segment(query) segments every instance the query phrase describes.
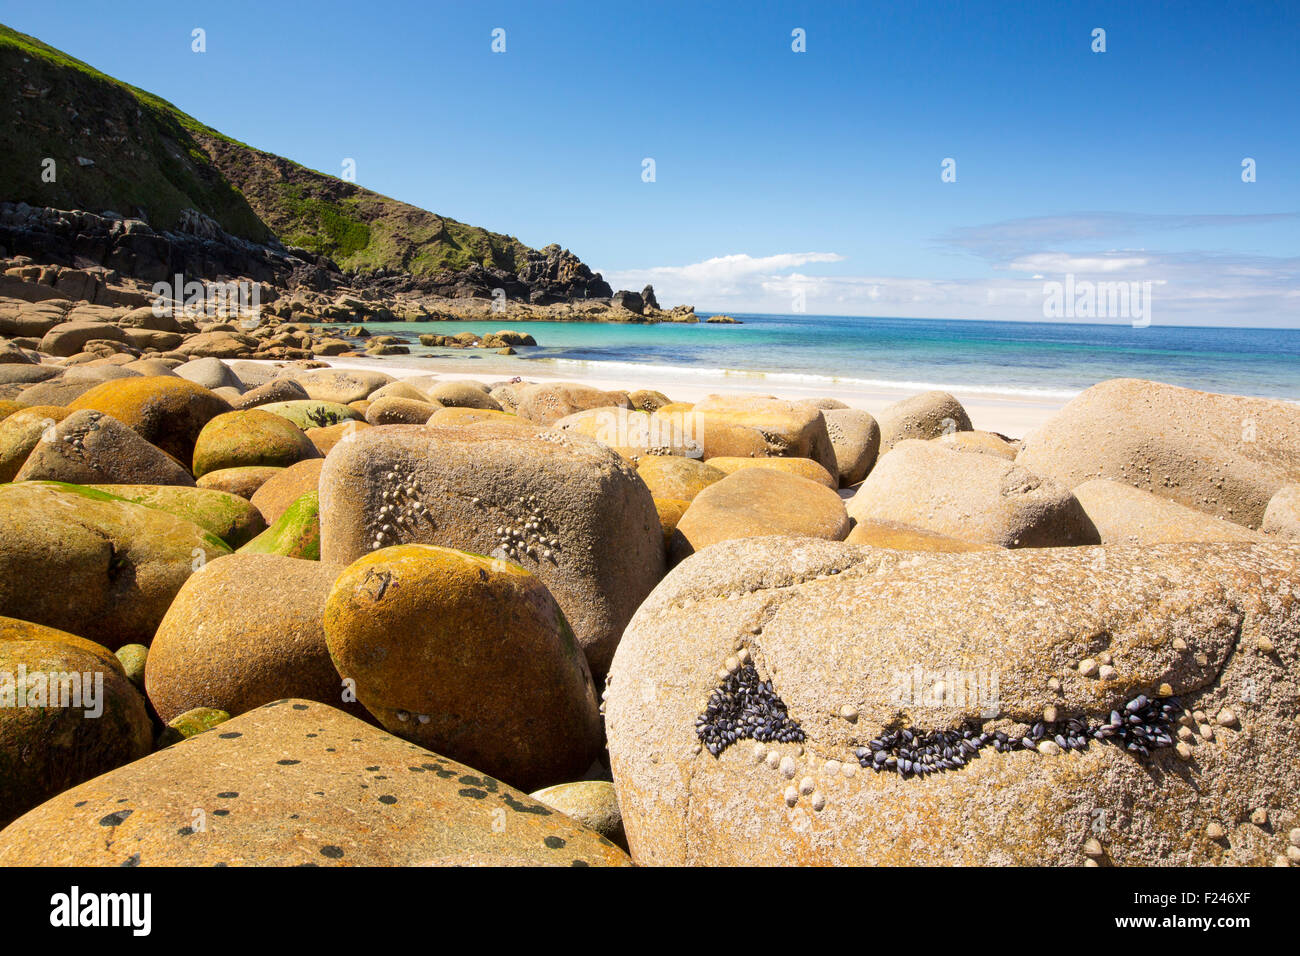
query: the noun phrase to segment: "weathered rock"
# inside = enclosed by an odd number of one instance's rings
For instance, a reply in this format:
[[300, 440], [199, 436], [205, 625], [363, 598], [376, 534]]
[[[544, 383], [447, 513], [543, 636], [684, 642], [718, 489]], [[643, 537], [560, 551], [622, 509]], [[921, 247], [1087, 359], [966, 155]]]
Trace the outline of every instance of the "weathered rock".
[[141, 437], [137, 432], [112, 418], [97, 411], [84, 410], [72, 413], [45, 431], [16, 475], [14, 481], [46, 480], [79, 484], [138, 484], [194, 486], [194, 480], [188, 471], [170, 456]]
[[328, 454], [335, 445], [360, 429], [372, 427], [367, 422], [350, 419], [331, 426], [312, 428], [306, 430], [307, 437], [311, 439], [323, 456]]
[[243, 393], [244, 387], [240, 379], [221, 359], [213, 357], [193, 359], [175, 368], [172, 374], [212, 390], [224, 387], [234, 387]]
[[1001, 435], [992, 432], [972, 430], [973, 431], [959, 431], [941, 435], [934, 440], [938, 443], [955, 450], [994, 455], [1009, 460], [1015, 460], [1019, 451], [1019, 443], [1009, 441]]
[[702, 445], [704, 458], [727, 457], [797, 457], [810, 458], [831, 472], [837, 472], [836, 461], [823, 413], [812, 405], [759, 396], [712, 396], [695, 404], [692, 410], [678, 415], [661, 408], [656, 418], [680, 421], [680, 429]]
[[393, 376], [381, 372], [359, 369], [344, 369], [324, 368], [293, 374], [293, 379], [303, 386], [309, 397], [314, 400], [344, 405], [366, 398], [377, 389], [396, 380]]
[[1076, 486], [1072, 492], [1097, 530], [1103, 545], [1143, 545], [1188, 542], [1249, 542], [1266, 540], [1263, 535], [1231, 522], [1213, 518], [1204, 513], [1123, 483], [1099, 478]]
[[681, 499], [655, 497], [655, 502], [664, 538], [664, 543], [667, 554], [670, 547], [676, 527], [690, 505], [690, 501]]
[[283, 378], [269, 381], [243, 393], [237, 401], [232, 403], [236, 409], [248, 409], [269, 404], [310, 400], [304, 387], [293, 379]]
[[117, 649], [114, 653], [122, 667], [125, 676], [142, 695], [145, 691], [145, 677], [148, 654], [148, 649], [145, 645], [137, 644], [129, 644]]
[[627, 844], [613, 784], [602, 779], [561, 784], [540, 790], [532, 794], [533, 798], [570, 817], [626, 850]]
[[235, 716], [287, 696], [319, 701], [363, 716], [364, 712], [356, 703], [344, 703], [344, 686], [328, 654], [323, 623], [326, 600], [340, 569], [313, 561], [264, 554], [240, 553], [215, 560], [187, 580], [161, 622], [151, 645], [147, 682], [149, 698], [164, 723], [197, 706], [215, 707]]
[[252, 356], [258, 348], [259, 340], [250, 335], [226, 330], [212, 330], [189, 336], [177, 352], [183, 355], [193, 357], [210, 357], [228, 359]]
[[261, 512], [268, 524], [274, 524], [292, 504], [308, 493], [317, 491], [324, 460], [317, 458], [303, 461], [282, 470], [262, 484], [250, 499], [253, 506]]
[[96, 484], [87, 487], [139, 504], [159, 509], [191, 522], [215, 535], [232, 548], [239, 547], [265, 530], [266, 524], [260, 512], [246, 499], [220, 490], [191, 487], [161, 486], [145, 484]]
[[[627, 855], [599, 835], [479, 771], [421, 749], [323, 704], [285, 699], [236, 718], [215, 729], [74, 788], [35, 809], [0, 834], [0, 866], [32, 865], [99, 866], [308, 865], [405, 866], [425, 865], [627, 865]], [[193, 809], [215, 807], [228, 812], [208, 819], [206, 832], [195, 830]]]
[[901, 523], [881, 520], [864, 520], [855, 523], [845, 541], [850, 544], [906, 551], [945, 552], [961, 552], [995, 550], [995, 545], [972, 541], [967, 541]]
[[372, 402], [384, 398], [400, 398], [429, 403], [428, 394], [406, 381], [397, 380], [382, 386], [370, 394], [367, 398]]
[[848, 504], [849, 515], [858, 521], [878, 520], [900, 522], [951, 537], [1007, 547], [1055, 547], [1100, 543], [1097, 533], [1079, 503], [1064, 485], [1036, 476], [1018, 465], [995, 456], [958, 452], [933, 442], [910, 440], [901, 442], [881, 458]]
[[631, 403], [624, 393], [602, 391], [588, 386], [570, 383], [547, 383], [522, 386], [517, 389], [517, 406], [515, 410], [520, 417], [540, 425], [549, 425], [571, 414], [589, 409], [611, 407], [631, 408]]
[[320, 478], [323, 560], [347, 564], [376, 547], [400, 543], [424, 543], [507, 557], [536, 574], [555, 596], [599, 680], [627, 619], [664, 573], [660, 525], [651, 494], [632, 469], [614, 453], [594, 442], [554, 435], [534, 437], [512, 427], [485, 423], [471, 427], [395, 426], [362, 431], [330, 452]]
[[282, 416], [304, 431], [316, 428], [324, 428], [351, 421], [363, 421], [364, 414], [346, 405], [321, 401], [308, 400], [270, 403], [260, 406], [260, 410]]
[[682, 499], [689, 502], [701, 491], [726, 477], [727, 473], [698, 460], [679, 456], [646, 456], [637, 460], [638, 474], [656, 498]]
[[213, 417], [231, 410], [228, 403], [208, 389], [174, 376], [140, 376], [105, 382], [90, 389], [70, 403], [71, 410], [92, 409], [103, 413], [136, 430], [142, 437], [182, 462], [192, 461], [195, 442], [203, 428]]
[[44, 434], [49, 433], [52, 437], [54, 427], [71, 413], [68, 409], [57, 406], [35, 406], [21, 408], [0, 420], [0, 482], [12, 481]]
[[671, 403], [670, 399], [660, 391], [643, 389], [630, 392], [628, 398], [635, 410], [648, 412], [652, 413]]
[[0, 827], [52, 796], [83, 781], [146, 755], [150, 750], [152, 731], [142, 697], [127, 679], [120, 664], [107, 649], [62, 631], [0, 616]]
[[22, 389], [17, 396], [18, 400], [27, 406], [67, 406], [96, 387], [96, 382], [82, 380], [78, 381], [61, 377], [38, 381]]
[[198, 478], [212, 471], [236, 467], [267, 466], [284, 468], [301, 461], [320, 457], [319, 450], [300, 428], [283, 416], [258, 408], [233, 411], [215, 417], [206, 424], [196, 441], [193, 458], [193, 473]]
[[206, 732], [230, 720], [232, 715], [222, 710], [206, 707], [197, 707], [181, 714], [168, 721], [157, 742], [157, 747], [161, 749]]
[[1300, 481], [1300, 407], [1284, 402], [1209, 393], [1136, 379], [1117, 379], [1098, 384], [1080, 394], [1028, 439], [1016, 461], [1031, 471], [1073, 487], [1095, 477], [1132, 485], [1204, 512], [1252, 528], [1259, 528], [1269, 500], [1283, 484]]
[[[701, 553], [669, 575], [631, 621], [614, 661], [605, 705], [612, 772], [634, 860], [642, 864], [767, 865], [773, 864], [1082, 866], [1092, 838], [1112, 865], [1270, 864], [1296, 814], [1284, 796], [1300, 789], [1300, 738], [1293, 732], [1298, 690], [1283, 664], [1300, 650], [1300, 546], [1223, 544], [918, 555], [818, 542], [764, 539], [733, 543]], [[1052, 707], [1057, 721], [1078, 717], [1094, 727], [1138, 697], [1171, 693], [1189, 713], [1233, 711], [1232, 727], [1218, 726], [1211, 741], [1193, 722], [1186, 761], [1170, 746], [1145, 757], [1101, 740], [1054, 755], [986, 746], [961, 766], [931, 774], [876, 773], [857, 765], [856, 751], [888, 731], [977, 730], [1020, 738]], [[803, 733], [801, 743], [738, 741], [713, 757], [696, 736], [696, 721], [719, 682], [717, 671], [743, 650]], [[1078, 663], [1109, 654], [1113, 675], [1085, 677]], [[1254, 808], [1268, 808], [1273, 829], [1248, 822]], [[1207, 838], [1210, 823], [1221, 824], [1229, 839]], [[1255, 652], [1267, 640], [1277, 656]]]
[[774, 469], [748, 468], [737, 471], [700, 492], [677, 524], [672, 543], [673, 558], [678, 561], [713, 544], [733, 539], [778, 534], [842, 541], [851, 528], [843, 503], [835, 492], [814, 481]]
[[329, 651], [339, 674], [355, 683], [357, 699], [391, 732], [426, 747], [437, 747], [528, 790], [570, 779], [586, 770], [599, 752], [601, 733], [598, 707], [590, 670], [558, 605], [540, 580], [517, 565], [450, 549], [421, 545], [398, 545], [361, 557], [340, 574], [326, 603], [324, 625]]
[[465, 427], [488, 422], [513, 426], [536, 435], [542, 427], [506, 412], [483, 409], [449, 407], [437, 410], [426, 423], [432, 425]]
[[384, 397], [372, 401], [365, 412], [365, 420], [372, 425], [409, 424], [425, 424], [433, 414], [443, 406], [439, 404], [399, 397]]
[[206, 473], [195, 482], [201, 488], [223, 491], [249, 500], [262, 484], [280, 472], [282, 468], [263, 466], [251, 466], [222, 469]]
[[841, 486], [847, 487], [863, 480], [874, 465], [880, 450], [880, 428], [875, 418], [865, 411], [847, 408], [825, 408], [823, 412], [836, 463], [835, 471]]
[[838, 479], [825, 468], [811, 459], [786, 457], [774, 458], [725, 457], [708, 458], [704, 464], [728, 474], [732, 474], [741, 469], [759, 467], [777, 470], [814, 481], [833, 490], [838, 489]]
[[123, 331], [114, 325], [104, 322], [78, 320], [58, 324], [46, 332], [40, 343], [40, 350], [50, 355], [65, 357], [77, 354], [92, 340], [110, 340], [125, 342], [126, 337]]
[[901, 441], [912, 439], [927, 440], [961, 431], [970, 431], [972, 427], [969, 417], [962, 405], [951, 394], [940, 391], [930, 391], [901, 400], [886, 407], [877, 418], [880, 431], [880, 455], [882, 456]]
[[485, 388], [476, 382], [440, 382], [428, 389], [428, 399], [444, 407], [456, 407], [482, 409], [496, 411], [502, 410], [500, 403], [490, 396]]
[[1283, 486], [1270, 500], [1262, 521], [1261, 530], [1266, 533], [1287, 539], [1300, 541], [1300, 484], [1289, 484]]
[[313, 491], [305, 494], [286, 509], [276, 521], [262, 533], [239, 549], [240, 554], [266, 554], [310, 560], [319, 560], [321, 535], [319, 497], [318, 492]]
[[79, 634], [113, 649], [129, 643], [148, 644], [167, 607], [188, 576], [205, 561], [231, 551], [224, 542], [197, 525], [168, 513], [80, 486], [23, 482], [0, 486], [0, 526], [6, 529], [0, 540], [0, 613]]
[[606, 407], [577, 412], [552, 423], [551, 429], [591, 438], [611, 448], [631, 462], [653, 456], [672, 456], [699, 457], [702, 451], [700, 444], [673, 426], [671, 422], [646, 413], [618, 407]]

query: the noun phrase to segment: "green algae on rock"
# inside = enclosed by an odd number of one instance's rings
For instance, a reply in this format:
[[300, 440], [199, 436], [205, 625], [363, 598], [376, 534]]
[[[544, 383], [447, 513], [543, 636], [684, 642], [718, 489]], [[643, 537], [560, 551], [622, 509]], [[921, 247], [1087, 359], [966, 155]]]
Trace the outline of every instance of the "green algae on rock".
[[0, 613], [58, 628], [95, 640], [112, 649], [131, 643], [147, 644], [176, 592], [190, 575], [209, 560], [232, 551], [226, 543], [197, 524], [164, 511], [83, 486], [26, 482], [0, 485], [0, 524], [6, 531], [0, 538]]
[[321, 548], [320, 500], [318, 491], [311, 491], [301, 496], [267, 529], [239, 549], [240, 554], [267, 554], [315, 560], [320, 560]]

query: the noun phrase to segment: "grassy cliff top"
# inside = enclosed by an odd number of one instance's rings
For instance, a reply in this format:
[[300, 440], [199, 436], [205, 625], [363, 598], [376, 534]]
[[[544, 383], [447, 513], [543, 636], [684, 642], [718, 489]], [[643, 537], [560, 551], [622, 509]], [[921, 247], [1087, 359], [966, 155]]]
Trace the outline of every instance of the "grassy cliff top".
[[[187, 207], [208, 215], [230, 233], [259, 242], [272, 238], [328, 256], [345, 269], [391, 269], [418, 274], [463, 269], [474, 263], [517, 271], [532, 250], [514, 238], [451, 220], [256, 149], [212, 129], [161, 98], [116, 79], [36, 39], [0, 24], [0, 102], [9, 118], [0, 130], [0, 200], [21, 201], [34, 205], [141, 216], [160, 229], [173, 228]], [[51, 158], [55, 162], [53, 183], [42, 178]]]

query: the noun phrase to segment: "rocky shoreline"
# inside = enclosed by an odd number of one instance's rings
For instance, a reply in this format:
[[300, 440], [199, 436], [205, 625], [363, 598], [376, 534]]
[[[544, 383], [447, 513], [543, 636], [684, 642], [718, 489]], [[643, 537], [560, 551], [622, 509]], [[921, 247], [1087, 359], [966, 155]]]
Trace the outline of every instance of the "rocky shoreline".
[[[329, 257], [275, 243], [257, 243], [228, 234], [214, 221], [191, 209], [174, 230], [157, 231], [140, 219], [29, 206], [24, 203], [0, 202], [0, 296], [32, 302], [68, 301], [100, 306], [146, 307], [159, 301], [158, 283], [171, 287], [168, 296], [178, 302], [188, 298], [187, 283], [209, 290], [230, 284], [250, 290], [263, 314], [275, 320], [302, 323], [460, 321], [544, 321], [642, 323], [699, 321], [692, 305], [661, 309], [651, 286], [637, 292], [616, 291], [569, 252], [553, 245], [536, 253], [517, 273], [475, 264], [464, 270], [415, 275], [384, 270], [344, 273]], [[223, 308], [206, 306], [215, 296], [209, 291], [200, 295], [207, 318], [225, 318]], [[723, 315], [707, 321], [737, 321]]]
[[[173, 352], [123, 351], [164, 330], [78, 317], [0, 349], [0, 754], [0, 865], [441, 864], [1025, 864], [1029, 865], [1290, 864], [1300, 856], [1295, 679], [1300, 660], [1300, 413], [1291, 405], [1125, 379], [1088, 389], [1026, 440], [979, 429], [952, 395], [925, 392], [872, 414], [837, 403], [746, 395], [677, 402], [661, 392], [332, 368], [317, 360], [247, 361], [184, 351], [239, 331], [192, 331]], [[0, 309], [0, 320], [29, 332], [48, 300]], [[193, 806], [215, 815], [202, 832], [187, 822]], [[912, 827], [919, 804], [933, 825]]]

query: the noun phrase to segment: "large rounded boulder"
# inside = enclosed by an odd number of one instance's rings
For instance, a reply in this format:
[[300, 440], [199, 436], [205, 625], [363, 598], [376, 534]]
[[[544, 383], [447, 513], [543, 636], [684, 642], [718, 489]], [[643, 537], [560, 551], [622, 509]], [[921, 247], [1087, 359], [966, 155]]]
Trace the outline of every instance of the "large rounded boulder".
[[601, 727], [594, 687], [586, 661], [557, 603], [539, 579], [516, 564], [425, 544], [383, 548], [354, 562], [336, 579], [325, 608], [324, 626], [329, 652], [339, 673], [355, 687], [357, 699], [392, 733], [461, 760], [528, 790], [573, 779], [588, 769], [600, 748]]
[[229, 403], [207, 388], [174, 376], [140, 376], [111, 380], [95, 386], [72, 401], [68, 407], [73, 410], [89, 409], [101, 412], [134, 429], [145, 439], [182, 462], [192, 461], [195, 442], [203, 428], [213, 418], [232, 409]]
[[235, 716], [284, 697], [304, 698], [365, 713], [346, 699], [346, 691], [328, 653], [323, 622], [326, 601], [339, 569], [313, 561], [262, 554], [234, 554], [215, 560], [188, 579], [162, 619], [149, 650], [146, 683], [150, 700], [163, 723], [197, 707], [213, 707]]
[[664, 559], [659, 518], [650, 492], [629, 465], [615, 453], [593, 441], [552, 433], [531, 435], [511, 426], [485, 422], [471, 427], [389, 426], [362, 431], [333, 448], [320, 475], [321, 559], [344, 565], [371, 551], [394, 544], [423, 543], [500, 557], [523, 565], [550, 589], [572, 627], [598, 680], [602, 678], [626, 621], [663, 575]]
[[46, 480], [83, 484], [136, 484], [194, 486], [194, 478], [179, 462], [143, 438], [133, 429], [98, 411], [84, 410], [74, 412], [50, 428], [44, 433], [15, 477], [15, 481]]
[[768, 538], [733, 542], [701, 552], [671, 573], [630, 622], [613, 664], [606, 696], [606, 725], [614, 783], [633, 857], [640, 864], [753, 865], [1266, 865], [1285, 855], [1288, 831], [1300, 825], [1292, 795], [1300, 789], [1300, 739], [1294, 729], [1300, 698], [1295, 669], [1300, 645], [1300, 546], [1204, 544], [918, 554], [815, 541]]
[[1258, 530], [1270, 499], [1284, 484], [1300, 481], [1300, 407], [1287, 402], [1209, 393], [1138, 379], [1117, 379], [1100, 383], [1082, 392], [1027, 440], [1016, 461], [1035, 474], [1056, 479], [1070, 488], [1097, 477], [1128, 484], [1211, 515]]
[[777, 534], [834, 540], [842, 540], [850, 531], [850, 522], [843, 503], [837, 494], [821, 483], [776, 469], [762, 468], [744, 468], [709, 486], [695, 497], [677, 523], [671, 540], [671, 553], [676, 561], [721, 541]]
[[87, 487], [38, 482], [0, 485], [0, 567], [0, 613], [75, 633], [114, 649], [128, 643], [148, 644], [174, 596], [193, 571], [211, 559], [231, 552], [227, 544], [197, 524], [167, 512]]
[[14, 818], [69, 787], [147, 755], [153, 742], [150, 720], [141, 695], [128, 680], [119, 661], [105, 648], [63, 631], [0, 616], [0, 829], [8, 825]]
[[906, 440], [881, 457], [848, 504], [848, 514], [857, 521], [887, 521], [903, 523], [951, 537], [1007, 547], [1052, 547], [1100, 543], [1098, 532], [1067, 487], [1035, 475], [1011, 461], [994, 456], [957, 451], [931, 441]]
[[0, 834], [0, 866], [534, 866], [629, 865], [626, 854], [597, 833], [481, 771], [413, 745], [328, 706], [305, 700], [288, 699], [272, 703], [69, 790], [27, 813]]
[[911, 439], [926, 440], [973, 429], [970, 419], [962, 404], [949, 393], [936, 390], [909, 397], [890, 404], [877, 417], [880, 433], [880, 452], [882, 456], [900, 442]]
[[193, 457], [193, 473], [196, 478], [217, 470], [239, 467], [286, 467], [303, 460], [322, 457], [317, 448], [302, 430], [283, 416], [255, 408], [222, 414], [209, 421], [198, 436]]

